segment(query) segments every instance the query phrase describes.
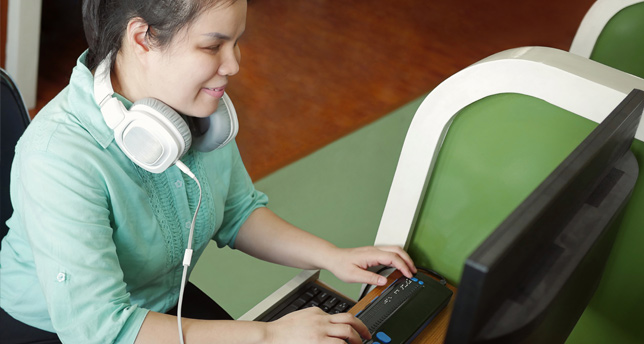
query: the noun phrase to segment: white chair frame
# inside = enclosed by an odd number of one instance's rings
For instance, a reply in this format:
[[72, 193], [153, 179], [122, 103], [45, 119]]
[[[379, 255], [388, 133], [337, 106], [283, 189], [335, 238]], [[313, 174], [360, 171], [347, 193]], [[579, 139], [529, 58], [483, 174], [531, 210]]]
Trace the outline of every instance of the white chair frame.
[[[504, 51], [489, 57], [455, 74], [436, 87], [424, 100], [415, 114], [405, 139], [375, 241], [375, 245], [395, 245], [407, 248], [436, 158], [449, 127], [455, 115], [466, 106], [491, 95], [506, 93], [517, 93], [535, 97], [591, 120], [599, 123], [635, 88], [644, 89], [644, 79], [625, 73], [571, 53], [557, 49], [540, 47], [526, 47]], [[644, 141], [644, 124], [640, 124], [636, 134], [637, 139]]]
[[643, 0], [599, 0], [594, 3], [586, 14], [581, 23], [571, 45], [570, 52], [583, 57], [589, 58], [593, 50], [599, 36], [608, 22], [619, 12], [623, 9], [632, 5], [643, 2]]

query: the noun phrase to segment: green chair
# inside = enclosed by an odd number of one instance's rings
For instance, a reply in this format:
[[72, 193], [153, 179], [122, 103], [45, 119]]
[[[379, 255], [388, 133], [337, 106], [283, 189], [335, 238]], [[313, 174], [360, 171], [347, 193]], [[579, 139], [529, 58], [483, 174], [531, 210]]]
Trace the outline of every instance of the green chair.
[[[375, 245], [397, 245], [406, 247], [418, 265], [431, 268], [445, 275], [451, 283], [458, 285], [464, 262], [473, 251], [625, 97], [633, 88], [644, 89], [644, 80], [571, 53], [549, 48], [529, 47], [504, 51], [483, 60], [451, 76], [428, 95], [415, 114], [405, 140], [375, 241]], [[569, 343], [641, 343], [644, 338], [644, 328], [641, 324], [644, 306], [644, 256], [639, 252], [644, 240], [644, 182], [640, 179], [628, 205], [602, 281], [592, 301], [568, 339]], [[642, 171], [644, 166], [644, 125], [640, 125], [632, 148]]]
[[598, 0], [589, 10], [581, 23], [570, 48], [570, 52], [602, 63], [612, 67], [644, 78], [644, 0]]

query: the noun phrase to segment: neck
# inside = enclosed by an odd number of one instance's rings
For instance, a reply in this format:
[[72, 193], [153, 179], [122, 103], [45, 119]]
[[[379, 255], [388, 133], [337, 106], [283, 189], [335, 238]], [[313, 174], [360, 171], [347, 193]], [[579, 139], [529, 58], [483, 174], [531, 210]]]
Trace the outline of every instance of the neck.
[[138, 60], [128, 57], [126, 52], [118, 52], [115, 64], [110, 77], [114, 91], [132, 102], [134, 102], [145, 97], [143, 84], [141, 81], [143, 69], [139, 66], [135, 66]]

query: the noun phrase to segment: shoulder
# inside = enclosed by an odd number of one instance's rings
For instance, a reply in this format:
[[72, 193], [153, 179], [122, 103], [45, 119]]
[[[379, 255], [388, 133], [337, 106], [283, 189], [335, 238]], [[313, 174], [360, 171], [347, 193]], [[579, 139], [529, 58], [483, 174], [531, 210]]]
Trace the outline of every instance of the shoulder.
[[13, 168], [25, 178], [30, 175], [30, 180], [39, 179], [64, 178], [64, 180], [83, 180], [88, 184], [102, 185], [95, 182], [106, 178], [118, 170], [122, 170], [124, 162], [113, 145], [103, 146], [92, 134], [71, 108], [67, 104], [65, 91], [63, 91], [34, 117], [17, 144], [14, 164]]
[[26, 131], [21, 137], [16, 148], [18, 153], [24, 153], [32, 151], [57, 153], [55, 152], [61, 152], [70, 153], [70, 150], [79, 149], [91, 149], [92, 146], [98, 145], [77, 117], [66, 105], [66, 90], [64, 90], [38, 113], [27, 127]]

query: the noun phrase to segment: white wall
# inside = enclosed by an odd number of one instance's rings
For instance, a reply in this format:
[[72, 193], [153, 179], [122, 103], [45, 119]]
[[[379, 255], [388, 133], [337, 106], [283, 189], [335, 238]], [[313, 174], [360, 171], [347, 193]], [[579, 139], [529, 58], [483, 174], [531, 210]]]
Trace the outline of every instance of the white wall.
[[39, 47], [41, 19], [42, 0], [9, 0], [8, 5], [7, 28], [7, 39], [5, 69], [11, 75], [21, 92], [25, 102], [28, 108], [34, 108], [36, 104], [36, 95], [38, 71]]

